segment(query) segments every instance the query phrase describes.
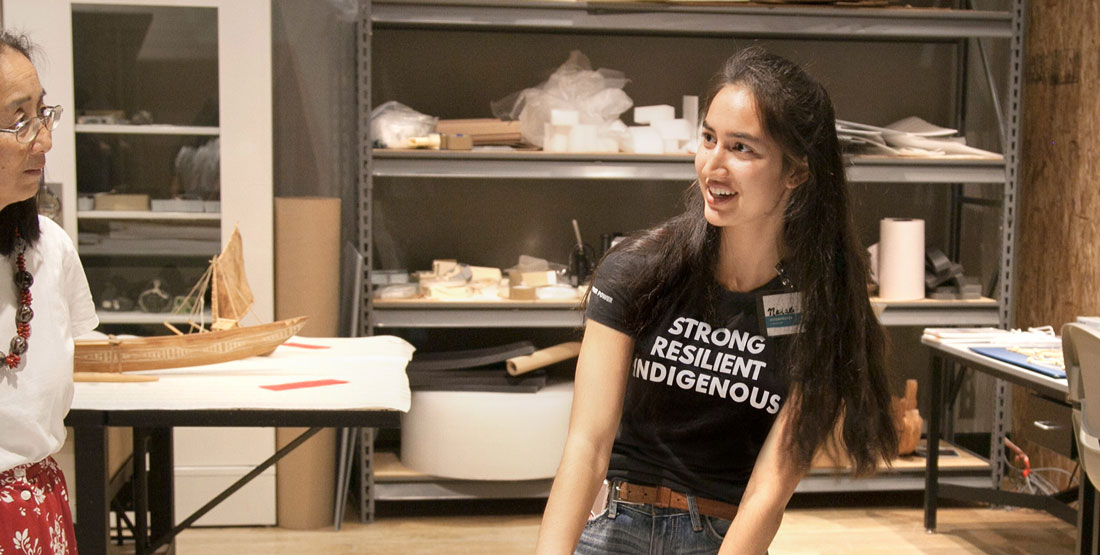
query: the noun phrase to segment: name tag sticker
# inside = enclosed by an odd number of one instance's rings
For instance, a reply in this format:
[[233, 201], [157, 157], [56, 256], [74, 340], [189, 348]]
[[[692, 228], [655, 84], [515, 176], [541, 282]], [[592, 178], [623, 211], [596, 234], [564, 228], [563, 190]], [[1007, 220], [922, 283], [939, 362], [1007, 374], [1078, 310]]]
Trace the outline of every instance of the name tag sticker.
[[760, 296], [760, 313], [763, 321], [762, 326], [767, 336], [772, 337], [794, 334], [800, 332], [801, 320], [801, 292], [793, 292]]

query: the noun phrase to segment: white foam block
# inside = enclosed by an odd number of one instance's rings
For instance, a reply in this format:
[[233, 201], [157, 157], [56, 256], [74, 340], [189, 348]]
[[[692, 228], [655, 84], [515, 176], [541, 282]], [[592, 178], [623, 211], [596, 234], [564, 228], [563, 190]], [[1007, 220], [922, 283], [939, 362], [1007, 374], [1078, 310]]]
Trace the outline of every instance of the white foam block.
[[634, 123], [641, 124], [651, 123], [655, 121], [670, 120], [675, 119], [675, 109], [670, 105], [652, 105], [650, 106], [643, 106], [635, 107], [634, 112]]
[[668, 140], [686, 141], [690, 139], [692, 135], [692, 129], [688, 121], [684, 119], [672, 119], [670, 120], [662, 120], [654, 121], [650, 126], [656, 129], [663, 139]]
[[503, 277], [501, 268], [491, 267], [469, 266], [472, 273], [471, 281], [490, 281], [495, 283], [500, 281]]
[[544, 126], [543, 150], [547, 152], [567, 152], [569, 148], [569, 132], [572, 126], [557, 126], [547, 123]]
[[682, 102], [682, 118], [688, 121], [692, 134], [698, 126], [699, 108], [699, 97], [695, 95], [684, 95]]
[[619, 142], [616, 138], [602, 136], [597, 138], [595, 152], [610, 153], [618, 152], [620, 147]]
[[592, 152], [597, 150], [597, 126], [590, 124], [578, 124], [570, 127], [569, 140], [569, 152]]
[[547, 386], [535, 393], [510, 393], [455, 391], [418, 391], [413, 393], [410, 410], [401, 420], [401, 461], [407, 467], [415, 471], [443, 478], [480, 480], [523, 480], [546, 479], [554, 477], [565, 443], [573, 394], [572, 381]]
[[647, 126], [629, 127], [631, 139], [629, 152], [643, 154], [663, 154], [664, 150], [663, 141], [660, 134], [655, 128]]

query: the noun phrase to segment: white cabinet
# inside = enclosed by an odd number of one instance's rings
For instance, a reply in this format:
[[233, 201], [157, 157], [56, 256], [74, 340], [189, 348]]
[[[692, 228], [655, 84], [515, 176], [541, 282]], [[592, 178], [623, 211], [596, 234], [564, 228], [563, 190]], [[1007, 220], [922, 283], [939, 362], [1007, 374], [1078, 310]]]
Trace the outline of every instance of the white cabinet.
[[[175, 515], [177, 522], [188, 517], [233, 483], [272, 455], [274, 451], [275, 435], [273, 428], [184, 428], [175, 428], [173, 433], [175, 474]], [[273, 465], [195, 522], [197, 526], [276, 525], [275, 468]]]
[[[53, 137], [54, 146], [47, 158], [46, 184], [62, 199], [62, 224], [78, 245], [97, 303], [123, 298], [102, 315], [103, 324], [161, 323], [159, 306], [138, 307], [137, 297], [156, 278], [175, 283], [161, 285], [169, 297], [184, 295], [236, 226], [244, 239], [246, 272], [256, 300], [253, 311], [261, 322], [273, 320], [273, 257], [271, 27], [269, 0], [3, 0], [4, 27], [25, 30], [40, 48], [36, 62], [49, 102], [63, 105], [66, 113]], [[97, 209], [92, 196], [109, 191], [140, 196], [135, 198], [109, 197]], [[206, 174], [216, 172], [218, 185]]]

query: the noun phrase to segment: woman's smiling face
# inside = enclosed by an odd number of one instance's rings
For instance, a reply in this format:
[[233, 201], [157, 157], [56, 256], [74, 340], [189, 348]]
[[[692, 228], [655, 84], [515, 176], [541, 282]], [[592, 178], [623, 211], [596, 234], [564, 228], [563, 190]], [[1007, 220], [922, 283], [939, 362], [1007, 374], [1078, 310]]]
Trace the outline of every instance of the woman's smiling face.
[[704, 215], [710, 224], [722, 228], [782, 226], [783, 215], [789, 191], [798, 185], [794, 173], [784, 162], [785, 157], [778, 143], [768, 136], [759, 115], [754, 95], [749, 89], [739, 85], [726, 85], [713, 99], [703, 120], [701, 141], [695, 157], [695, 163], [700, 191], [705, 202]]
[[[0, 209], [14, 203], [29, 199], [37, 192], [45, 163], [45, 155], [53, 145], [51, 131], [42, 126], [34, 140], [25, 144], [18, 141], [14, 133], [0, 133]], [[14, 48], [1, 48], [0, 53], [0, 127], [9, 128], [22, 121], [39, 116], [44, 103], [44, 92], [33, 64]]]

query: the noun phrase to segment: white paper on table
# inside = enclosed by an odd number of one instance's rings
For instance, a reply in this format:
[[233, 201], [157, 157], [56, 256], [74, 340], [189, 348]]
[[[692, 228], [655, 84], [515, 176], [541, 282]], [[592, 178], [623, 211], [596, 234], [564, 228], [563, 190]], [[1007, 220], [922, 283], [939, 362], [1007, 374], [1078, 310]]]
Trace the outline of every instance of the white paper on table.
[[[156, 382], [95, 383], [76, 382], [72, 409], [141, 410], [262, 409], [347, 410], [364, 409], [408, 411], [411, 395], [405, 370], [415, 348], [402, 339], [390, 335], [359, 338], [323, 338], [294, 336], [269, 355], [216, 364], [134, 373], [159, 376]], [[275, 391], [263, 388], [318, 380], [336, 380], [344, 383], [287, 389]]]

